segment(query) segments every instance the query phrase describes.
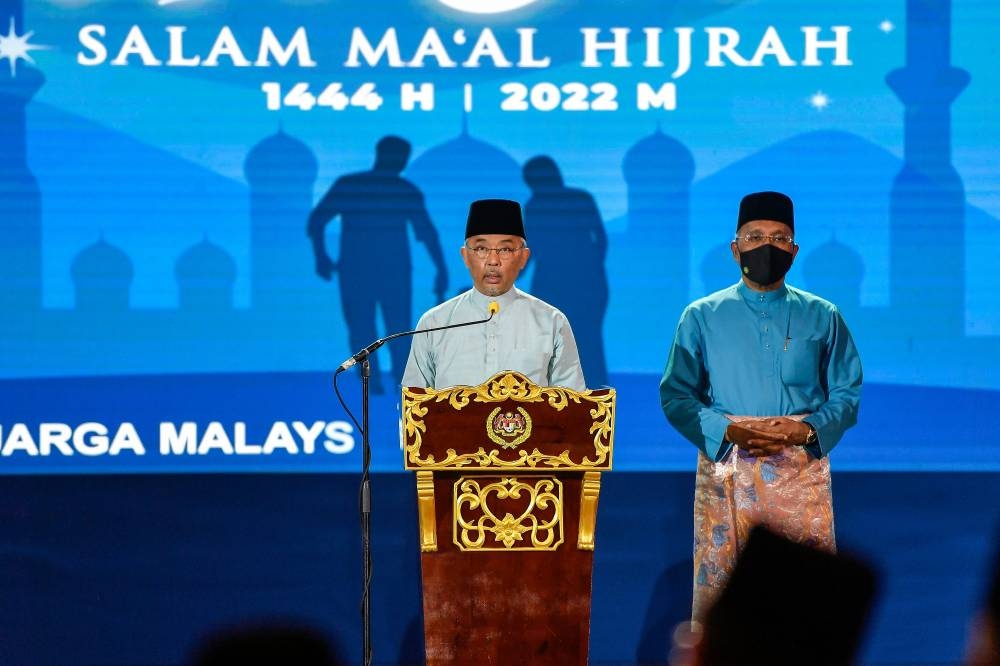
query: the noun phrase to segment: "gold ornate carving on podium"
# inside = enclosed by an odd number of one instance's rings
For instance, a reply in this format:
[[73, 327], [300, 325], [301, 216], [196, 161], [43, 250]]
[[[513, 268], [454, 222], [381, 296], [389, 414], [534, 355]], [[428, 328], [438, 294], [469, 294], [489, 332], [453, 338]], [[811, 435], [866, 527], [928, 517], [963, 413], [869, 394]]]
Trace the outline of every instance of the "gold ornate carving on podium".
[[433, 473], [429, 471], [417, 471], [418, 516], [420, 531], [420, 546], [422, 552], [432, 552], [437, 550], [435, 498]]
[[578, 548], [582, 550], [594, 550], [594, 545], [598, 502], [601, 480], [601, 474], [597, 472], [586, 472], [583, 476], [581, 487], [581, 494], [578, 539]]
[[[495, 376], [485, 384], [475, 387], [457, 387], [440, 390], [403, 388], [402, 434], [406, 468], [434, 470], [489, 467], [510, 468], [584, 470], [610, 469], [613, 446], [613, 432], [615, 395], [613, 391], [591, 391], [579, 392], [559, 387], [539, 387], [518, 372], [507, 372]], [[440, 457], [422, 452], [427, 425], [426, 420], [434, 405], [445, 402], [453, 411], [461, 411], [472, 405], [485, 405], [515, 401], [516, 407], [499, 407], [491, 412], [486, 427], [488, 438], [501, 447], [487, 450], [488, 444], [477, 446], [476, 450], [460, 453], [454, 448], [447, 448]], [[511, 451], [532, 436], [532, 419], [538, 420], [537, 410], [563, 411], [570, 404], [590, 405], [589, 442], [573, 441], [572, 449], [544, 451], [537, 445], [530, 451], [522, 450]], [[526, 429], [513, 439], [499, 436], [495, 429], [492, 418], [506, 412], [522, 416]]]
[[478, 476], [474, 478], [461, 477], [455, 484], [454, 513], [454, 543], [462, 551], [516, 550], [554, 551], [563, 541], [563, 485], [559, 480], [549, 476], [507, 477], [490, 477]]

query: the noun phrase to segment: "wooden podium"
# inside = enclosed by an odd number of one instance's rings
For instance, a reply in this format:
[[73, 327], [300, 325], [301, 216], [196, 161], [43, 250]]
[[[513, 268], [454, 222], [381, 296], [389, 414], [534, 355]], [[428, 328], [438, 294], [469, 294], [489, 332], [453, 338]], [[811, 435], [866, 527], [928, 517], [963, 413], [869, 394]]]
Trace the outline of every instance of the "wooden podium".
[[426, 661], [427, 665], [465, 664], [587, 664], [594, 541], [601, 472], [611, 469], [615, 402], [614, 389], [579, 392], [557, 387], [539, 387], [517, 372], [503, 372], [479, 386], [439, 390], [403, 387], [402, 434], [406, 469], [416, 471], [420, 538]]

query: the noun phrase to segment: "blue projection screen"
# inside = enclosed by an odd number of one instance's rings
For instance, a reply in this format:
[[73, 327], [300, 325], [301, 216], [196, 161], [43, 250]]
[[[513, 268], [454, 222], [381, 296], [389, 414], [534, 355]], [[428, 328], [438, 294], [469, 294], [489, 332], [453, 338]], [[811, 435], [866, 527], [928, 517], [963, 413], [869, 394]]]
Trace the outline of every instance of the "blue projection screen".
[[[1000, 132], [995, 105], [1000, 76], [992, 43], [1000, 5], [979, 1], [499, 0], [0, 0], [0, 474], [144, 472], [351, 471], [360, 468], [360, 436], [331, 391], [332, 369], [376, 336], [412, 327], [424, 310], [470, 286], [459, 252], [468, 202], [485, 196], [528, 200], [542, 178], [592, 196], [597, 212], [527, 216], [532, 259], [517, 285], [564, 310], [574, 325], [589, 385], [618, 388], [616, 470], [693, 470], [696, 451], [669, 428], [658, 406], [657, 383], [683, 305], [740, 278], [729, 252], [739, 198], [751, 190], [782, 189], [796, 200], [799, 254], [788, 280], [838, 304], [862, 352], [866, 378], [860, 421], [833, 453], [838, 470], [1000, 470], [1000, 457], [983, 424], [1000, 394], [1000, 300], [994, 269], [1000, 240]], [[409, 344], [404, 338], [378, 352], [371, 429], [375, 471], [400, 471], [398, 382]], [[311, 218], [330, 252], [329, 281], [319, 277], [307, 226]], [[360, 383], [345, 372], [341, 390], [360, 411]], [[381, 138], [403, 138], [411, 152], [375, 153]], [[396, 216], [371, 215], [374, 202], [398, 201]], [[446, 261], [446, 285], [431, 259], [439, 247]], [[346, 228], [333, 210], [361, 221]], [[402, 179], [382, 177], [404, 163]]]

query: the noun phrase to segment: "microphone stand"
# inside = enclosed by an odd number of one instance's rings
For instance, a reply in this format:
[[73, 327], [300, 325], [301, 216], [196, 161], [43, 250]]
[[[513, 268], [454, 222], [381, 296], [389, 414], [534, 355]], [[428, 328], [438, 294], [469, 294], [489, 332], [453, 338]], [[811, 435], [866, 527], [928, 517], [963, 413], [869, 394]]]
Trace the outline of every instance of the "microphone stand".
[[371, 448], [369, 434], [369, 383], [371, 367], [367, 352], [361, 362], [362, 394], [362, 470], [360, 500], [360, 517], [363, 569], [363, 579], [362, 606], [361, 605], [363, 642], [362, 662], [364, 666], [370, 666], [372, 662], [371, 617], [370, 612], [370, 586], [372, 578], [372, 561], [370, 531], [370, 516], [371, 510], [370, 477]]
[[494, 303], [490, 303], [489, 316], [485, 319], [424, 329], [417, 329], [399, 332], [380, 338], [358, 352], [338, 367], [335, 374], [339, 374], [357, 363], [361, 363], [362, 395], [362, 471], [360, 496], [359, 500], [363, 569], [363, 585], [361, 609], [362, 619], [362, 638], [363, 642], [362, 661], [363, 666], [372, 666], [372, 652], [370, 601], [370, 586], [372, 579], [372, 564], [370, 523], [371, 511], [370, 467], [371, 459], [371, 450], [369, 432], [369, 384], [371, 368], [369, 358], [372, 353], [391, 340], [401, 337], [447, 329], [488, 323], [500, 308]]

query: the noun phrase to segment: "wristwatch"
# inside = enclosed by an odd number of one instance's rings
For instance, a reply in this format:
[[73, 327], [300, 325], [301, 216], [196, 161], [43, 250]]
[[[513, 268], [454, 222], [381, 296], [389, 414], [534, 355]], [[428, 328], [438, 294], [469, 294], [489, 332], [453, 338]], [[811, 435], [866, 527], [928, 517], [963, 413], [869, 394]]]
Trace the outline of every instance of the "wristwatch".
[[809, 429], [809, 431], [802, 445], [805, 446], [816, 444], [818, 440], [818, 436], [816, 431], [814, 427], [810, 424], [806, 423]]

